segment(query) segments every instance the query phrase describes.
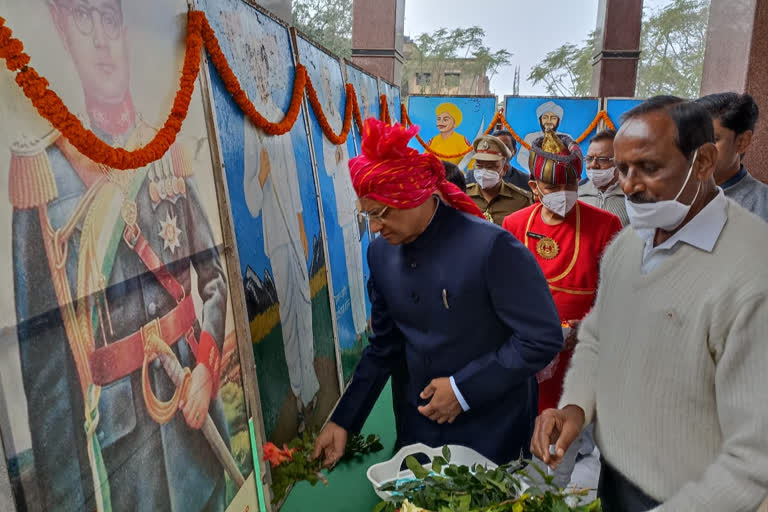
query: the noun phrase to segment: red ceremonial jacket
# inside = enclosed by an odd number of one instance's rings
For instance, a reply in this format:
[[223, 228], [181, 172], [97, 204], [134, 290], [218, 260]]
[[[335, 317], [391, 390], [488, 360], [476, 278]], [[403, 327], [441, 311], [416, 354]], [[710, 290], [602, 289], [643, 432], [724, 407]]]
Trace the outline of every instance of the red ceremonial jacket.
[[[503, 221], [503, 227], [510, 232], [534, 254], [547, 280], [562, 323], [581, 320], [589, 312], [595, 299], [599, 275], [600, 258], [605, 248], [622, 227], [619, 218], [613, 214], [582, 202], [578, 201], [562, 224], [554, 226], [546, 224], [541, 217], [542, 204], [538, 203], [510, 215]], [[562, 351], [551, 366], [541, 373], [551, 373], [551, 378], [540, 377], [539, 392], [539, 410], [556, 407], [561, 393], [564, 377], [573, 351]]]

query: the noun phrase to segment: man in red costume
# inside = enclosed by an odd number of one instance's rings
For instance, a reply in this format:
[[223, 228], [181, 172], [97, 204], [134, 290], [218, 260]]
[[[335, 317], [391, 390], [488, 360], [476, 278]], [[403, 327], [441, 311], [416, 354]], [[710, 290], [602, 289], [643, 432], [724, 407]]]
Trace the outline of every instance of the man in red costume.
[[[595, 298], [598, 281], [600, 259], [605, 247], [622, 228], [619, 217], [577, 200], [579, 181], [582, 169], [582, 155], [578, 145], [567, 135], [548, 133], [533, 142], [530, 152], [529, 165], [532, 179], [529, 184], [538, 202], [532, 206], [514, 213], [504, 219], [503, 227], [517, 237], [534, 255], [546, 278], [557, 308], [566, 339], [563, 349], [550, 365], [537, 375], [539, 382], [539, 412], [557, 406], [562, 390], [563, 382], [576, 341], [576, 327], [591, 308]], [[555, 482], [562, 486], [567, 485], [578, 454], [590, 454], [594, 446], [587, 433], [583, 445], [575, 442], [569, 462], [558, 467]]]

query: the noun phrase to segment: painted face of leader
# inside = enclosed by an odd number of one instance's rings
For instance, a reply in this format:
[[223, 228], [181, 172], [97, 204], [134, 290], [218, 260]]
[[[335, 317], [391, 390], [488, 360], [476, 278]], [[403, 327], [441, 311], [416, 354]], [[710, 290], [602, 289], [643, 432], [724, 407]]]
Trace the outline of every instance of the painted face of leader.
[[437, 115], [436, 125], [438, 129], [441, 134], [449, 134], [453, 132], [456, 126], [454, 118], [447, 113], [444, 112]]
[[56, 27], [66, 48], [71, 56], [81, 80], [86, 95], [94, 99], [108, 103], [118, 103], [124, 99], [129, 87], [129, 54], [122, 10], [121, 0], [54, 0], [49, 6]]
[[558, 127], [560, 122], [560, 118], [555, 114], [551, 112], [545, 112], [540, 118], [540, 124], [543, 132], [555, 132]]

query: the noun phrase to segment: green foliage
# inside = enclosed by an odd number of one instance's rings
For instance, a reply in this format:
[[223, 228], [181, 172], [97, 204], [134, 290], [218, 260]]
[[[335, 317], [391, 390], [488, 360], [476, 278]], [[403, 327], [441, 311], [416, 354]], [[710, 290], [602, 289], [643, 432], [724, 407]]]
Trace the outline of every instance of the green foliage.
[[438, 93], [445, 88], [444, 77], [446, 71], [456, 59], [472, 59], [462, 62], [461, 68], [462, 72], [492, 78], [500, 68], [509, 65], [513, 54], [506, 49], [494, 50], [484, 44], [485, 32], [479, 25], [466, 28], [457, 28], [452, 30], [441, 28], [430, 34], [424, 33], [414, 39], [414, 51], [405, 63], [403, 73], [403, 90], [407, 89], [408, 80], [415, 72], [428, 71], [434, 77], [431, 83], [421, 85], [419, 90], [413, 93]]
[[337, 55], [348, 59], [351, 55], [352, 17], [353, 0], [293, 0], [292, 10], [293, 24], [301, 31]]
[[[307, 481], [313, 486], [322, 481], [325, 485], [329, 484], [322, 472], [323, 462], [322, 458], [312, 459], [317, 432], [307, 430], [302, 437], [293, 439], [287, 446], [292, 452], [291, 460], [272, 467], [272, 483], [273, 503], [278, 503], [286, 497], [288, 491], [296, 482]], [[383, 449], [379, 436], [371, 434], [366, 437], [357, 434], [349, 437], [342, 460], [348, 460], [367, 454], [379, 451]]]
[[651, 14], [644, 20], [641, 41], [642, 54], [638, 71], [637, 96], [646, 97], [661, 94], [671, 94], [686, 98], [696, 98], [699, 94], [703, 64], [708, 20], [709, 0], [673, 0], [669, 5]]
[[406, 458], [406, 465], [413, 472], [415, 479], [398, 484], [394, 482], [383, 485], [379, 490], [397, 493], [392, 501], [379, 503], [373, 512], [393, 512], [403, 506], [406, 501], [412, 505], [433, 512], [597, 512], [601, 510], [599, 500], [588, 504], [569, 505], [569, 501], [578, 501], [586, 492], [566, 492], [556, 488], [553, 483], [553, 477], [540, 471], [544, 485], [531, 487], [522, 492], [522, 479], [529, 470], [522, 460], [490, 470], [481, 465], [470, 466], [450, 464], [450, 452], [445, 446], [442, 457], [433, 458], [431, 471], [423, 466], [413, 457]]
[[[709, 0], [671, 0], [666, 6], [654, 11], [646, 11], [643, 21], [640, 47], [641, 51], [635, 96], [648, 97], [660, 94], [670, 94], [692, 99], [698, 96], [702, 74], [708, 17]], [[528, 79], [533, 85], [544, 84], [549, 94], [561, 96], [588, 96], [591, 90], [592, 59], [597, 43], [597, 33], [593, 31], [581, 45], [568, 43], [546, 54], [545, 58], [531, 70]]]
[[580, 46], [568, 43], [546, 54], [543, 61], [534, 67], [527, 78], [533, 85], [544, 84], [549, 94], [557, 96], [589, 96], [591, 87], [592, 66], [591, 59], [597, 40], [597, 34], [594, 30]]

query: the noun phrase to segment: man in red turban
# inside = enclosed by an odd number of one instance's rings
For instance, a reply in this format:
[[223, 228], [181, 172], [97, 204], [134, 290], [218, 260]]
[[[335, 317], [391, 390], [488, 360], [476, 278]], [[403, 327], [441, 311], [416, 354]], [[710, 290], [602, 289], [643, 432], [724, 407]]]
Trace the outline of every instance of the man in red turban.
[[398, 437], [403, 444], [423, 443], [434, 447], [449, 444], [467, 445], [499, 464], [528, 455], [538, 396], [535, 374], [547, 365], [562, 348], [562, 333], [557, 312], [545, 280], [532, 255], [509, 233], [487, 221], [471, 199], [446, 180], [443, 166], [433, 155], [422, 155], [407, 146], [418, 127], [389, 126], [370, 118], [363, 129], [362, 155], [350, 161], [351, 179], [373, 233], [382, 233], [369, 247], [371, 319], [373, 335], [356, 369], [352, 382], [342, 397], [330, 421], [316, 441], [315, 456], [324, 455], [327, 465], [333, 465], [343, 454], [349, 432], [359, 432], [389, 377], [406, 363], [407, 372], [392, 390], [398, 394]]

